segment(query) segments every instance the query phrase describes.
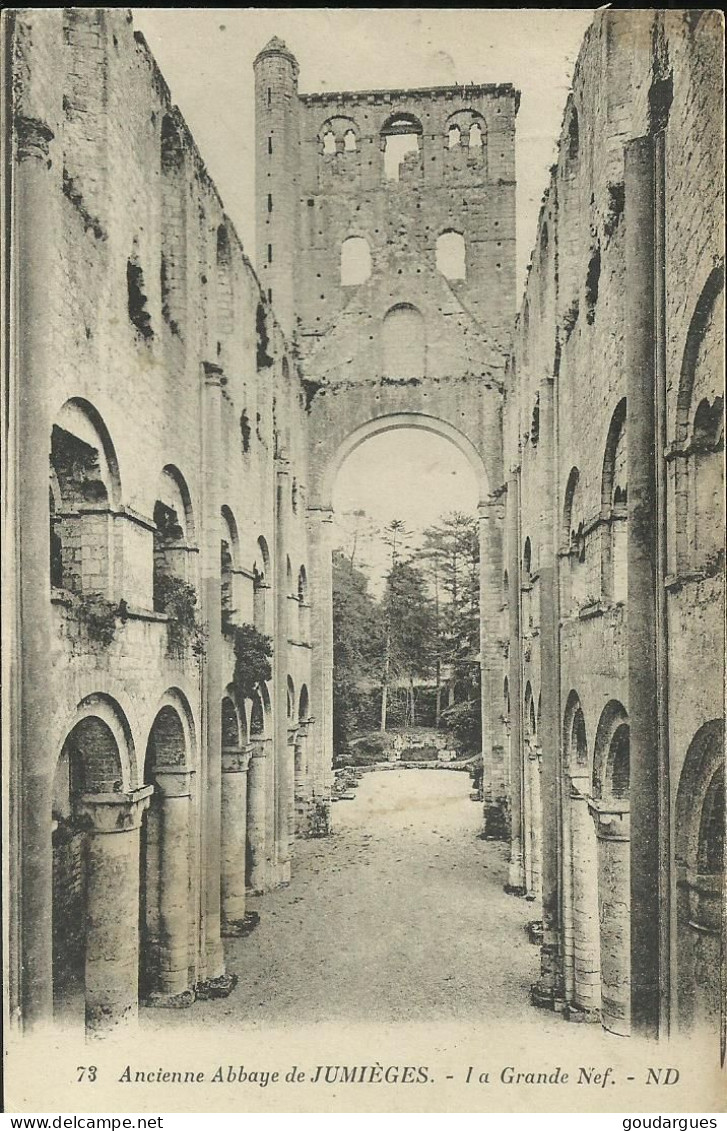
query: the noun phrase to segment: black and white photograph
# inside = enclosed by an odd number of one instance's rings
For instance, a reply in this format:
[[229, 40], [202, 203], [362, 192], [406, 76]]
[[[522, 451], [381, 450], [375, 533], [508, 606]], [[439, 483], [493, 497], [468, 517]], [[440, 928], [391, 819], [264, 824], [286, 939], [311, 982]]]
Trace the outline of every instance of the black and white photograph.
[[724, 282], [724, 21], [717, 9], [120, 8], [10, 8], [3, 13], [2, 769], [5, 1110], [12, 1112], [722, 1112], [726, 1097]]

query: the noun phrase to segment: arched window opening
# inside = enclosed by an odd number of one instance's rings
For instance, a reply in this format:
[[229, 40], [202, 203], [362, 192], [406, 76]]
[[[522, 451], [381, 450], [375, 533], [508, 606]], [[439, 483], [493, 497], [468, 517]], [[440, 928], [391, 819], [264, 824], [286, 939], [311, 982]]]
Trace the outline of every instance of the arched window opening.
[[353, 129], [348, 129], [344, 135], [344, 152], [356, 152], [358, 148], [356, 134]]
[[466, 248], [463, 234], [452, 230], [448, 230], [440, 235], [436, 242], [436, 265], [438, 270], [447, 278], [451, 280], [464, 280], [466, 276]]
[[236, 521], [229, 507], [223, 506], [221, 512], [221, 522], [222, 528], [220, 558], [220, 580], [221, 622], [223, 631], [229, 630], [236, 621], [238, 606], [235, 589], [235, 572], [239, 567], [239, 539]]
[[[51, 913], [53, 1012], [56, 1020], [65, 1024], [84, 1023], [85, 1003], [90, 993], [97, 1004], [104, 991], [98, 976], [99, 955], [88, 952], [89, 941], [86, 926], [89, 916], [103, 914], [102, 907], [93, 900], [107, 899], [107, 891], [89, 886], [90, 868], [96, 865], [89, 853], [91, 833], [81, 805], [84, 796], [122, 791], [125, 784], [119, 740], [124, 730], [124, 720], [113, 721], [99, 716], [103, 712], [83, 716], [67, 735], [55, 770], [52, 799], [52, 894]], [[122, 753], [128, 758], [129, 751], [126, 747]]]
[[424, 321], [418, 309], [410, 304], [401, 304], [390, 309], [384, 317], [382, 329], [382, 365], [384, 377], [395, 380], [399, 379], [419, 381], [425, 376], [425, 364], [426, 350]]
[[603, 541], [602, 583], [606, 599], [614, 603], [626, 602], [628, 581], [628, 519], [627, 515], [628, 483], [626, 421], [626, 402], [624, 398], [618, 405], [612, 418], [605, 450], [602, 479], [602, 505], [608, 525], [605, 530]]
[[307, 574], [304, 566], [301, 566], [298, 575], [297, 587], [298, 591], [298, 638], [301, 643], [309, 643], [309, 617], [310, 613], [308, 597], [308, 585]]
[[364, 237], [352, 236], [343, 241], [341, 248], [341, 260], [340, 269], [342, 286], [357, 286], [365, 282], [371, 276], [371, 254], [368, 241]]
[[509, 724], [511, 708], [509, 681], [505, 676], [503, 688], [503, 709], [504, 721]]
[[469, 132], [469, 146], [470, 150], [479, 149], [483, 146], [483, 133], [482, 128], [479, 122], [476, 121], [471, 124]]
[[384, 153], [385, 180], [397, 182], [412, 179], [421, 175], [422, 165], [420, 151], [422, 133], [422, 124], [412, 114], [396, 114], [389, 118], [382, 129], [381, 134]]
[[531, 579], [532, 554], [532, 550], [530, 538], [527, 537], [524, 544], [523, 557], [523, 583], [526, 584], [530, 583]]
[[153, 336], [150, 313], [147, 306], [147, 297], [143, 271], [136, 255], [127, 260], [127, 303], [129, 320], [134, 326], [140, 338], [144, 340], [150, 340]]
[[327, 155], [336, 154], [336, 139], [333, 130], [329, 130], [324, 133], [322, 140], [323, 144], [323, 153]]
[[449, 125], [448, 134], [448, 148], [453, 149], [460, 145], [461, 139], [461, 132], [459, 128], [456, 124]]
[[589, 325], [593, 325], [595, 321], [597, 301], [598, 301], [601, 265], [600, 246], [596, 246], [592, 251], [587, 271], [585, 286], [586, 317]]
[[221, 709], [222, 746], [226, 749], [238, 749], [240, 745], [239, 723], [236, 710], [232, 701], [228, 695], [222, 698]]
[[289, 721], [295, 720], [296, 700], [294, 682], [291, 676], [287, 675], [287, 717]]
[[[578, 468], [573, 467], [567, 481], [563, 516], [562, 553], [566, 556], [561, 573], [561, 603], [564, 616], [575, 615], [586, 602], [588, 585], [587, 542], [585, 531], [585, 501]], [[595, 599], [600, 593], [594, 593], [589, 595]]]
[[575, 754], [576, 762], [579, 766], [587, 765], [588, 759], [588, 752], [585, 722], [582, 710], [579, 707], [574, 715], [572, 735], [572, 748]]
[[301, 688], [298, 712], [298, 718], [300, 722], [308, 721], [310, 714], [310, 708], [309, 695], [307, 687], [304, 683]]
[[263, 635], [267, 634], [267, 595], [270, 589], [269, 575], [270, 571], [270, 558], [266, 540], [261, 535], [257, 543], [257, 551], [253, 568], [253, 613], [254, 627]]
[[611, 741], [611, 752], [610, 795], [616, 799], [627, 799], [629, 795], [630, 773], [630, 760], [629, 729], [627, 724], [622, 724], [617, 728]]
[[708, 788], [703, 802], [698, 836], [697, 861], [699, 873], [705, 875], [721, 875], [724, 867], [725, 807], [724, 767], [720, 767], [714, 775]]
[[264, 735], [265, 731], [265, 713], [261, 697], [258, 693], [255, 693], [252, 702], [252, 707], [250, 715], [250, 734], [251, 738], [260, 737]]
[[161, 475], [158, 488], [158, 496], [154, 506], [153, 516], [155, 527], [154, 533], [152, 598], [154, 611], [164, 612], [182, 596], [187, 582], [189, 547], [192, 540], [193, 521], [189, 496], [185, 481], [176, 468], [168, 466]]
[[49, 511], [52, 584], [76, 593], [95, 594], [106, 599], [111, 579], [110, 558], [113, 545], [111, 505], [119, 501], [118, 467], [111, 442], [101, 418], [87, 402], [69, 400], [61, 411], [51, 432]]
[[220, 224], [217, 230], [217, 278], [218, 286], [217, 295], [218, 317], [218, 326], [221, 334], [227, 335], [231, 332], [233, 323], [233, 303], [232, 282], [231, 251], [228, 231], [225, 224]]

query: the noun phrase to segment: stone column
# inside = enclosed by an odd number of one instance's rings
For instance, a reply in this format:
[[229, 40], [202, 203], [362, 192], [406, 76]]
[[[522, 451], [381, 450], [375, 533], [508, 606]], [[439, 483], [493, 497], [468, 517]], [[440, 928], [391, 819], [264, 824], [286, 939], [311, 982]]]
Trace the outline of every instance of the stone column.
[[309, 542], [312, 573], [309, 582], [311, 594], [312, 626], [311, 700], [312, 712], [318, 722], [311, 733], [312, 747], [308, 749], [311, 801], [316, 807], [323, 806], [327, 811], [327, 818], [330, 822], [330, 791], [332, 776], [333, 748], [333, 623], [332, 600], [332, 532], [333, 512], [328, 508], [314, 508], [308, 507]]
[[631, 999], [631, 924], [629, 863], [630, 851], [630, 819], [628, 802], [590, 801], [589, 807], [595, 822], [598, 845], [598, 892], [600, 931], [601, 989], [601, 1015], [603, 1027], [619, 1035], [630, 1035]]
[[313, 720], [309, 717], [298, 726], [294, 756], [295, 834], [299, 838], [306, 835], [309, 797], [307, 755], [308, 733], [309, 727]]
[[492, 497], [479, 505], [480, 580], [480, 658], [483, 776], [484, 832], [494, 838], [502, 839], [506, 837], [504, 802], [506, 787], [501, 715], [503, 663], [499, 644], [502, 598], [502, 535], [503, 505], [500, 497]]
[[[17, 140], [12, 178], [13, 292], [15, 305], [10, 379], [14, 390], [14, 419], [8, 419], [8, 442], [12, 452], [8, 470], [8, 496], [12, 506], [8, 535], [15, 534], [13, 572], [6, 580], [16, 591], [6, 624], [10, 658], [9, 738], [11, 842], [9, 904], [13, 957], [9, 975], [10, 1010], [27, 1025], [52, 1017], [52, 860], [50, 818], [54, 768], [48, 727], [47, 672], [51, 653], [50, 560], [48, 489], [50, 434], [49, 400], [54, 342], [48, 319], [48, 298], [56, 280], [55, 266], [58, 231], [55, 202], [61, 200], [60, 153], [56, 162], [52, 126], [33, 117], [17, 116], [14, 122]], [[29, 39], [22, 44], [33, 62], [35, 43]], [[62, 39], [58, 24], [56, 51]], [[44, 58], [42, 73], [50, 79]], [[23, 101], [32, 99], [24, 92]]]
[[628, 699], [630, 734], [630, 801], [635, 836], [631, 851], [631, 968], [634, 1028], [640, 1035], [655, 1038], [659, 1035], [660, 987], [660, 911], [659, 888], [660, 861], [659, 748], [657, 658], [657, 504], [655, 439], [654, 159], [652, 138], [643, 136], [628, 143], [624, 149], [626, 290], [625, 353], [628, 410], [627, 449], [629, 473], [628, 512]]
[[520, 629], [520, 524], [519, 519], [520, 497], [519, 471], [513, 471], [508, 482], [507, 506], [508, 618], [509, 646], [508, 682], [510, 697], [510, 750], [511, 754], [510, 773], [511, 824], [510, 845], [510, 856], [507, 891], [513, 894], [524, 895], [526, 891], [523, 854], [523, 784], [522, 697], [522, 655]]
[[296, 747], [296, 740], [298, 732], [298, 725], [288, 727], [287, 771], [291, 781], [291, 786], [288, 796], [288, 840], [290, 845], [295, 840], [296, 822], [296, 789], [297, 777], [295, 769]]
[[247, 851], [249, 858], [247, 865], [247, 873], [249, 877], [249, 892], [262, 893], [268, 885], [267, 814], [268, 766], [272, 759], [272, 740], [268, 738], [258, 737], [251, 740], [251, 757], [249, 765], [247, 787]]
[[240, 933], [245, 920], [246, 904], [246, 873], [248, 786], [248, 769], [251, 759], [252, 747], [241, 749], [225, 748], [222, 752], [222, 779], [221, 812], [222, 835], [221, 848], [221, 919], [223, 936], [230, 937]]
[[539, 739], [543, 753], [540, 779], [541, 819], [540, 854], [543, 919], [543, 941], [541, 951], [541, 977], [538, 990], [539, 999], [554, 1006], [563, 1000], [563, 982], [560, 937], [560, 877], [561, 845], [560, 795], [561, 767], [559, 600], [557, 568], [557, 529], [555, 497], [556, 462], [553, 379], [545, 377], [540, 386], [540, 448], [542, 500], [540, 563], [540, 641], [542, 715], [539, 725]]
[[[596, 1021], [600, 1019], [601, 992], [599, 911], [597, 890], [598, 878], [597, 843], [592, 819], [588, 809], [587, 783], [585, 779], [580, 783], [571, 782], [569, 794], [570, 810], [570, 863], [572, 879], [573, 993], [572, 1001], [581, 1018]], [[577, 787], [583, 785], [583, 793]]]
[[204, 885], [206, 978], [215, 982], [224, 976], [224, 958], [220, 933], [221, 735], [220, 699], [222, 694], [220, 540], [220, 512], [221, 401], [224, 378], [221, 367], [210, 362], [203, 362], [202, 439], [203, 486], [200, 543], [201, 607], [203, 620], [207, 629], [206, 651], [202, 667], [204, 776], [207, 782], [201, 793], [204, 803], [203, 838], [205, 866]]
[[185, 768], [163, 767], [154, 773], [155, 786], [161, 795], [161, 834], [159, 879], [160, 891], [159, 914], [159, 969], [158, 990], [150, 996], [148, 1004], [154, 1006], [182, 1007], [194, 1003], [194, 994], [189, 985], [189, 929], [190, 819], [193, 771]]
[[76, 808], [77, 814], [91, 821], [87, 861], [85, 991], [86, 1032], [88, 1037], [103, 1037], [133, 1025], [138, 1018], [139, 914], [139, 832], [143, 811], [148, 807], [153, 787], [147, 786], [130, 793], [89, 795], [82, 798]]
[[289, 814], [289, 798], [292, 791], [292, 771], [288, 765], [287, 683], [289, 646], [288, 641], [288, 618], [289, 614], [287, 556], [290, 543], [288, 534], [290, 505], [289, 466], [286, 459], [278, 458], [275, 463], [276, 473], [275, 588], [276, 593], [275, 624], [274, 692], [275, 764], [274, 770], [275, 788], [275, 852], [274, 857], [275, 883], [282, 884], [290, 881], [290, 859], [288, 834]]

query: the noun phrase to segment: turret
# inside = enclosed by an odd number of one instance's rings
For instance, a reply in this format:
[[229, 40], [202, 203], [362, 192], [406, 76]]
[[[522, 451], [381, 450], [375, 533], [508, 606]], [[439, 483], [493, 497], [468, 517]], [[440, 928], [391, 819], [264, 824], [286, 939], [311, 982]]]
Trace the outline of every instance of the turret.
[[298, 184], [299, 178], [298, 63], [281, 39], [274, 37], [255, 58], [256, 154], [257, 267], [262, 286], [272, 302], [277, 318], [287, 336], [291, 336], [295, 327], [295, 279], [297, 243]]

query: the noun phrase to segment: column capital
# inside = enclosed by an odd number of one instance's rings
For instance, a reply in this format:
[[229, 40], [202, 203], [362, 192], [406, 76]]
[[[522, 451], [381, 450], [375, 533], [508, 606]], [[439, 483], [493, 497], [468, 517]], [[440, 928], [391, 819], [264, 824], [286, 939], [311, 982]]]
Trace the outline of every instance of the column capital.
[[154, 771], [154, 778], [161, 794], [165, 797], [191, 797], [192, 780], [196, 771], [186, 767], [170, 766], [172, 767], [162, 767]]
[[624, 799], [605, 801], [590, 798], [588, 802], [589, 811], [594, 820], [597, 838], [602, 840], [625, 841], [630, 841], [630, 803]]
[[46, 162], [50, 162], [50, 143], [54, 138], [54, 132], [46, 123], [38, 119], [18, 115], [15, 120], [15, 128], [17, 140], [17, 159], [21, 161], [32, 157]]
[[154, 788], [150, 785], [130, 792], [93, 794], [83, 796], [78, 803], [77, 808], [79, 815], [88, 819], [94, 832], [100, 834], [121, 833], [131, 831], [140, 827], [143, 812], [148, 808]]
[[241, 748], [223, 747], [222, 752], [222, 773], [246, 773], [249, 767], [250, 760], [253, 755], [253, 750], [251, 746], [246, 746]]
[[266, 737], [254, 737], [251, 742], [251, 755], [253, 760], [262, 760], [269, 754], [272, 749], [272, 738]]

